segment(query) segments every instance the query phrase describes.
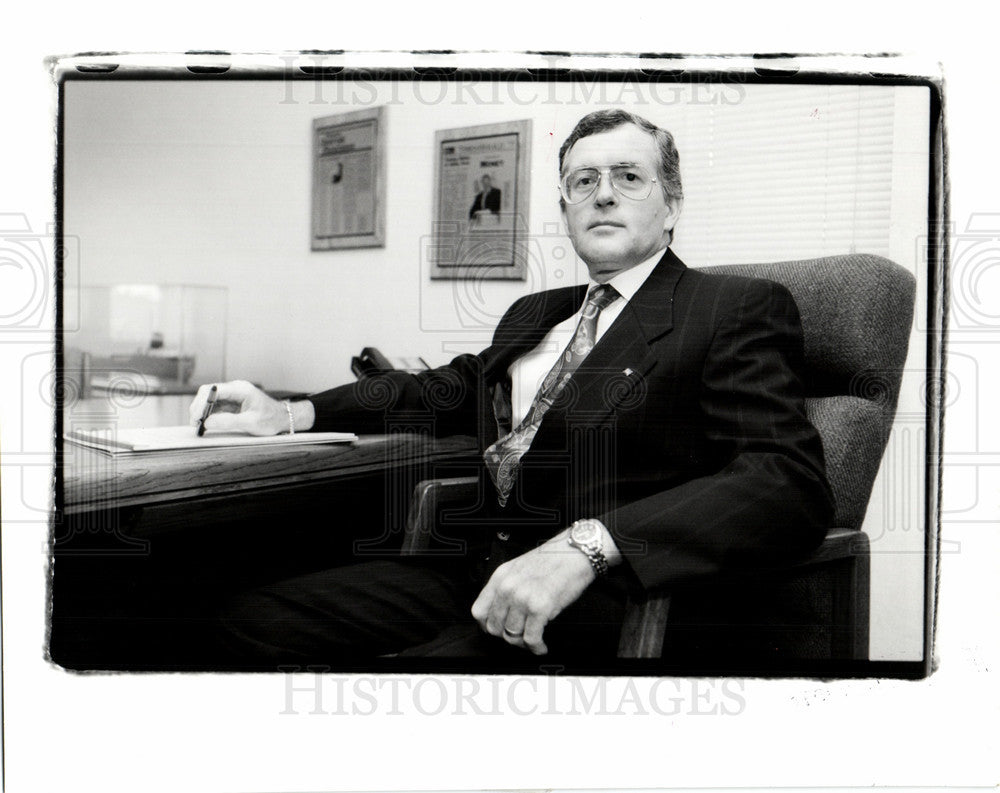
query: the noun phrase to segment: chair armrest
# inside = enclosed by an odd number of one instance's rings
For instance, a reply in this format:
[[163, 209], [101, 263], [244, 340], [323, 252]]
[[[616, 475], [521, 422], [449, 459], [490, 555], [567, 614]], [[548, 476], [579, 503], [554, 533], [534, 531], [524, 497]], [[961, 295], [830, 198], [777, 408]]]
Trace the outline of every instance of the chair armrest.
[[804, 560], [798, 567], [838, 563], [835, 569], [839, 570], [839, 583], [833, 588], [832, 619], [841, 629], [835, 632], [832, 649], [833, 657], [869, 661], [870, 597], [870, 543], [867, 534], [858, 529], [837, 528], [830, 531], [824, 541], [811, 556]]
[[617, 654], [619, 658], [657, 658], [661, 656], [667, 622], [669, 614], [670, 600], [669, 594], [649, 595], [645, 600], [635, 601], [630, 598], [626, 608]]
[[427, 480], [420, 482], [415, 488], [412, 496], [408, 514], [406, 530], [401, 549], [401, 556], [415, 555], [428, 548], [435, 528], [434, 522], [439, 509], [444, 505], [461, 503], [472, 504], [476, 497], [479, 480], [475, 477], [457, 477]]
[[[844, 577], [834, 592], [833, 612], [835, 620], [850, 627], [849, 631], [835, 639], [838, 643], [833, 652], [866, 661], [868, 649], [869, 569], [869, 542], [866, 534], [858, 529], [836, 528], [830, 530], [823, 542], [812, 554], [793, 563], [774, 567], [774, 571], [796, 570], [848, 560], [855, 560], [845, 571]], [[639, 600], [630, 599], [626, 611], [618, 652], [619, 658], [657, 658], [661, 655], [670, 606], [670, 595], [664, 590], [651, 590], [645, 599]]]
[[[848, 641], [851, 646], [844, 649], [858, 659], [867, 657], [868, 565], [869, 545], [867, 535], [856, 529], [837, 528], [830, 530], [823, 542], [812, 554], [794, 562], [773, 567], [774, 571], [801, 569], [855, 558], [858, 563], [850, 565], [849, 578], [842, 583], [835, 607], [856, 629]], [[427, 549], [435, 530], [435, 521], [440, 509], [446, 505], [473, 504], [477, 496], [479, 484], [478, 477], [456, 477], [421, 481], [412, 495], [401, 555], [416, 555]], [[619, 658], [657, 658], [661, 655], [670, 606], [670, 594], [662, 590], [653, 590], [642, 600], [630, 600], [627, 606], [618, 651]]]
[[858, 529], [836, 528], [830, 530], [821, 544], [811, 555], [780, 569], [793, 569], [840, 560], [861, 555], [867, 556], [869, 552], [869, 544], [867, 535]]

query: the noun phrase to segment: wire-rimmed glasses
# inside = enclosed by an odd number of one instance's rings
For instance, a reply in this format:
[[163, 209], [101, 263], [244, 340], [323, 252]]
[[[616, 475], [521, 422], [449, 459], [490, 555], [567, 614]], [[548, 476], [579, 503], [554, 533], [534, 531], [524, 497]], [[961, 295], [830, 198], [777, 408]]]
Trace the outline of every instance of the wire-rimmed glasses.
[[603, 168], [591, 167], [578, 168], [570, 172], [560, 180], [559, 186], [562, 197], [569, 204], [578, 204], [594, 194], [603, 178], [608, 178], [614, 191], [624, 197], [633, 200], [643, 200], [649, 196], [656, 179], [643, 167], [636, 165], [617, 165]]

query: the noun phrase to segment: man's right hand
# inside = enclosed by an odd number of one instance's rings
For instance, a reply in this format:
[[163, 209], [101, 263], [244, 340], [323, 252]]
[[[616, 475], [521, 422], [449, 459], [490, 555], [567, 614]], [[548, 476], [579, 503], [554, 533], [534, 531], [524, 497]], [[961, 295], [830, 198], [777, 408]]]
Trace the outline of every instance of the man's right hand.
[[[240, 380], [215, 384], [218, 390], [216, 404], [205, 424], [206, 431], [241, 432], [257, 436], [270, 436], [290, 431], [289, 419], [285, 404], [272, 398], [249, 382]], [[312, 403], [304, 400], [291, 403], [294, 415], [296, 432], [311, 429], [315, 419]], [[212, 384], [201, 385], [189, 409], [190, 424], [197, 425], [203, 412]]]

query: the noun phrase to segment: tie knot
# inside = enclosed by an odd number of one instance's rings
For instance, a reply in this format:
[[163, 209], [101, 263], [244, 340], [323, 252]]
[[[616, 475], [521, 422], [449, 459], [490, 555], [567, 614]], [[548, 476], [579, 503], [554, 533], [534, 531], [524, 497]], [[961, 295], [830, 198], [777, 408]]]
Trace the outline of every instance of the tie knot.
[[602, 284], [592, 287], [588, 294], [587, 305], [592, 306], [598, 311], [602, 310], [616, 300], [620, 295], [614, 287], [608, 284]]

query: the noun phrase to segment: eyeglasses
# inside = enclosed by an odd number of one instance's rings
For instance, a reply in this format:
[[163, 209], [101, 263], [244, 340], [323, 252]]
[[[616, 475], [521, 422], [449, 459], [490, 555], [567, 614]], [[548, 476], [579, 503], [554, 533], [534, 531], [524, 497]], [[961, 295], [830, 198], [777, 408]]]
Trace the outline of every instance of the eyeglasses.
[[570, 204], [577, 204], [587, 199], [597, 190], [602, 178], [607, 174], [614, 191], [623, 197], [635, 200], [643, 200], [649, 196], [656, 180], [642, 166], [630, 165], [618, 165], [605, 168], [588, 167], [576, 169], [565, 176], [560, 182], [560, 192], [564, 200]]

